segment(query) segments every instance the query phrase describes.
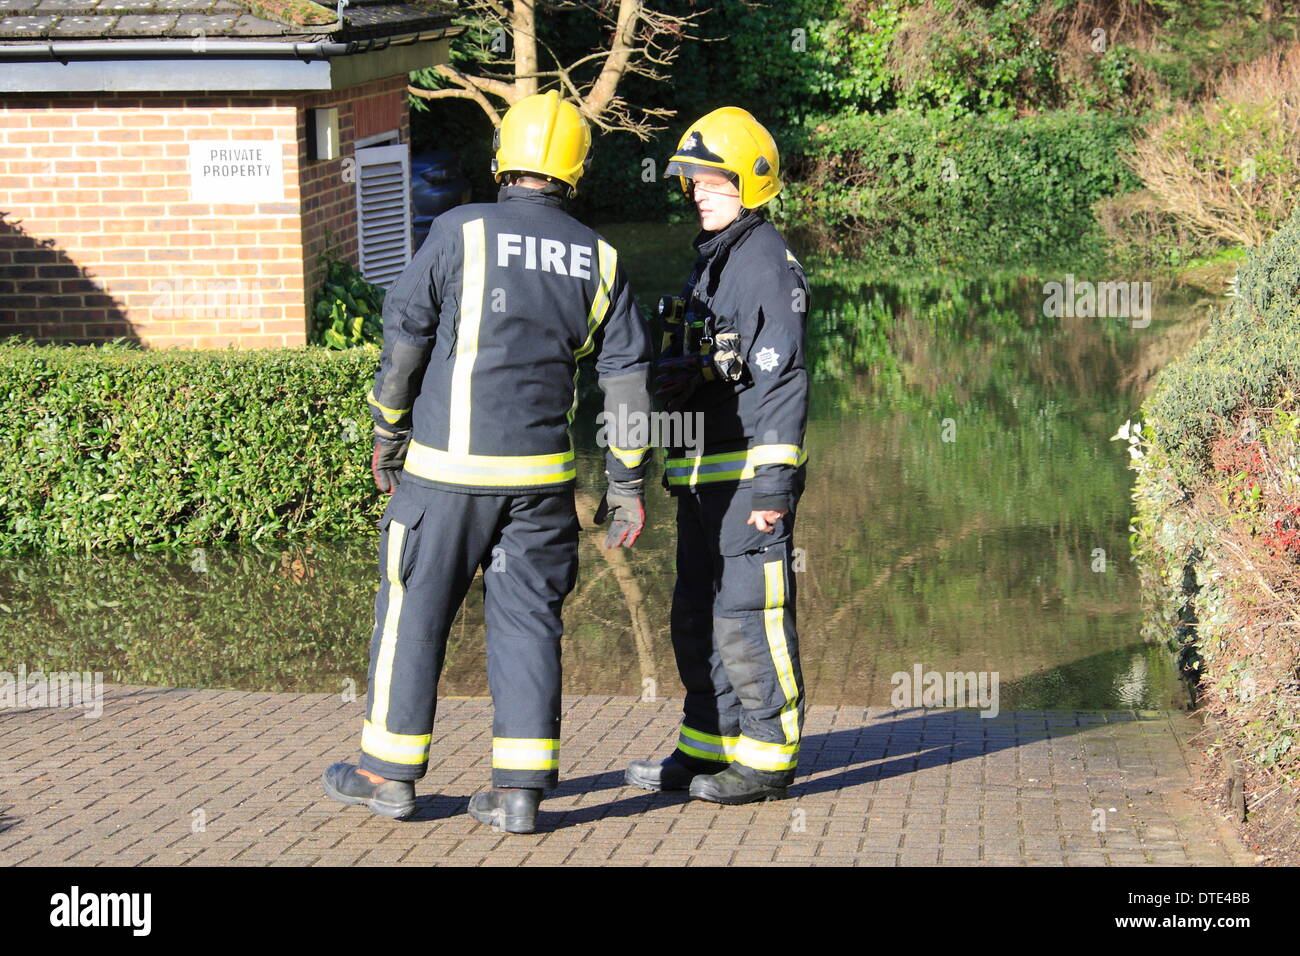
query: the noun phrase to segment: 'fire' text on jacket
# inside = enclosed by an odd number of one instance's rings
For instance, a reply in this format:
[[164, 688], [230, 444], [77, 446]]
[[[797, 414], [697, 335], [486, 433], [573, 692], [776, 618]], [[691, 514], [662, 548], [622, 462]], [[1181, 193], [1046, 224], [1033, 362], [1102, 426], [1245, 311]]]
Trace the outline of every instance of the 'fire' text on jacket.
[[[541, 271], [585, 279], [591, 278], [592, 247], [565, 243], [559, 240], [499, 232], [497, 239], [497, 266], [509, 268], [511, 257], [524, 256], [523, 268], [536, 270], [540, 267]], [[566, 245], [568, 246], [568, 264], [566, 269], [565, 259]]]

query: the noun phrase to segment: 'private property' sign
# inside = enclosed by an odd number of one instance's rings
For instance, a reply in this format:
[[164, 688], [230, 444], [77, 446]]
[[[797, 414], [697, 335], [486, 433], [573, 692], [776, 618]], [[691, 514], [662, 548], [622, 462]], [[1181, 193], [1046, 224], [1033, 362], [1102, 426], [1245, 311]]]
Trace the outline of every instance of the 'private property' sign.
[[256, 140], [190, 142], [191, 201], [221, 203], [252, 203], [282, 201], [284, 197], [282, 162], [282, 143]]

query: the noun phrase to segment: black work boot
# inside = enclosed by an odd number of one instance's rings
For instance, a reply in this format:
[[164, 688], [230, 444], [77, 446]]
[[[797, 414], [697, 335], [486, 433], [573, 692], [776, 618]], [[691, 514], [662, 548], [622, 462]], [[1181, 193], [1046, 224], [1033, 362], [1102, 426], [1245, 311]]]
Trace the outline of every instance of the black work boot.
[[696, 776], [689, 786], [690, 795], [698, 799], [722, 804], [733, 805], [759, 801], [771, 801], [785, 799], [787, 795], [787, 788], [762, 784], [746, 776], [733, 765], [717, 774]]
[[325, 793], [332, 798], [347, 805], [364, 805], [378, 815], [396, 819], [403, 819], [413, 814], [416, 807], [413, 781], [386, 780], [380, 784], [375, 784], [358, 772], [356, 765], [345, 763], [335, 763], [326, 769], [322, 778]]
[[704, 772], [691, 769], [671, 756], [658, 763], [639, 760], [631, 763], [625, 774], [625, 781], [627, 785], [653, 791], [687, 790], [692, 780]]
[[531, 833], [535, 831], [538, 808], [542, 795], [542, 789], [490, 789], [474, 795], [469, 801], [468, 812], [475, 820], [492, 825], [496, 829], [512, 833]]

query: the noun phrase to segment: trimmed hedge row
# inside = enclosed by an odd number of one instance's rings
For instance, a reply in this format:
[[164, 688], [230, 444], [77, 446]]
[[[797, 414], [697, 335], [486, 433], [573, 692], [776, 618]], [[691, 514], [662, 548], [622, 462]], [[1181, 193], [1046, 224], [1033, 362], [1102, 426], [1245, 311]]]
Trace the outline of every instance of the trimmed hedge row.
[[1286, 542], [1294, 532], [1296, 460], [1284, 426], [1300, 384], [1300, 213], [1299, 209], [1266, 245], [1251, 253], [1238, 274], [1238, 295], [1191, 350], [1165, 367], [1144, 407], [1142, 433], [1128, 438], [1136, 453], [1132, 547], [1138, 564], [1146, 611], [1142, 635], [1177, 649], [1185, 672], [1197, 680], [1197, 705], [1219, 721], [1216, 744], [1237, 747], [1261, 772], [1251, 785], [1273, 790], [1279, 779], [1288, 783], [1291, 802], [1300, 796], [1300, 750], [1295, 718], [1300, 700], [1300, 655], [1293, 628], [1300, 605], [1294, 559]]
[[379, 355], [373, 346], [334, 352], [317, 348], [238, 351], [141, 350], [122, 347], [37, 346], [10, 339], [0, 349], [0, 553], [130, 547], [152, 550], [272, 535], [340, 537], [371, 530], [384, 509], [369, 474], [371, 421], [365, 399]]
[[1248, 406], [1272, 407], [1288, 382], [1300, 381], [1300, 207], [1268, 243], [1251, 254], [1238, 273], [1237, 296], [1230, 308], [1214, 318], [1202, 340], [1164, 370], [1144, 408], [1144, 420], [1153, 428], [1158, 449], [1166, 455], [1177, 480], [1188, 487], [1209, 469], [1209, 446], [1233, 411]]

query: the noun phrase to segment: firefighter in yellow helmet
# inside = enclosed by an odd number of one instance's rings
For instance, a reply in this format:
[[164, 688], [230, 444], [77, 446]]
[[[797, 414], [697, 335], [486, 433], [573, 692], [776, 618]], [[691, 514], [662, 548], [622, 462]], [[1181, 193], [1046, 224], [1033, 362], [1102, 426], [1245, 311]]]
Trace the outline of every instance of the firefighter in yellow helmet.
[[635, 761], [626, 772], [627, 783], [647, 789], [686, 789], [695, 798], [726, 804], [781, 798], [795, 777], [805, 705], [795, 625], [795, 581], [791, 569], [795, 513], [805, 480], [804, 436], [808, 387], [803, 340], [809, 292], [801, 265], [760, 209], [781, 191], [778, 150], [769, 132], [746, 110], [728, 106], [710, 113], [688, 127], [667, 167], [696, 206], [702, 229], [695, 242], [699, 258], [681, 296], [660, 300], [666, 338], [654, 379], [655, 393], [672, 410], [699, 416], [703, 438], [698, 447], [669, 449], [664, 481], [677, 500], [677, 575], [670, 616], [672, 642], [686, 697], [676, 750], [664, 761]]
[[607, 490], [595, 520], [611, 520], [605, 547], [632, 546], [644, 523], [642, 483], [648, 452], [615, 430], [649, 411], [648, 377], [653, 352], [648, 333], [612, 246], [563, 210], [587, 168], [591, 134], [577, 109], [552, 91], [524, 99], [507, 111], [498, 134], [493, 170], [501, 187], [497, 202], [458, 206], [435, 219], [428, 238], [384, 299], [384, 347], [369, 400], [376, 428], [372, 468], [378, 490], [393, 495], [380, 522], [380, 572], [359, 765], [339, 763], [326, 769], [323, 784], [330, 797], [399, 819], [415, 810], [414, 783], [428, 767], [437, 688], [450, 625], [479, 568], [483, 571], [488, 677], [493, 699], [492, 787], [470, 799], [470, 816], [510, 832], [532, 832], [543, 790], [557, 786], [560, 737], [562, 604], [575, 583], [579, 532], [574, 503], [575, 457], [570, 435], [579, 359], [593, 354], [608, 417]]
[[567, 197], [576, 195], [578, 182], [590, 165], [591, 137], [589, 127], [576, 107], [562, 100], [556, 91], [525, 97], [508, 110], [494, 134], [494, 157], [491, 165], [495, 180], [499, 183], [513, 174], [541, 173], [545, 177], [568, 186]]

